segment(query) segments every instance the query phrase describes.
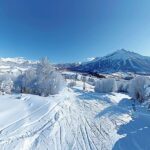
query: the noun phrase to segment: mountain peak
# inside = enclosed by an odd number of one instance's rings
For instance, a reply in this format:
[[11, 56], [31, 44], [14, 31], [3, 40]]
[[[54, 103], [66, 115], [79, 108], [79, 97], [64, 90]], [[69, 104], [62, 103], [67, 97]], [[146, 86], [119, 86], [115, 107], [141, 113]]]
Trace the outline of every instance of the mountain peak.
[[120, 50], [117, 50], [110, 54], [134, 54], [132, 53], [137, 54], [132, 51], [127, 50], [123, 49], [118, 49]]
[[126, 52], [124, 53], [129, 52], [131, 51], [126, 50], [122, 48], [123, 49], [119, 49], [114, 52], [124, 52], [122, 53]]
[[117, 60], [121, 60], [119, 59], [126, 61], [124, 60], [139, 58], [145, 57], [141, 55], [134, 52], [123, 49], [119, 49], [121, 50], [118, 50], [110, 54], [103, 57], [102, 59], [109, 59], [107, 58], [114, 60], [114, 59]]
[[150, 57], [140, 55], [140, 54], [130, 51], [124, 49], [120, 49], [110, 54], [100, 58], [94, 59], [94, 60], [87, 63], [85, 63], [81, 65], [74, 69], [76, 69], [80, 71], [89, 72], [87, 71], [94, 72], [100, 72], [109, 73], [121, 71], [123, 72], [146, 73], [150, 73], [150, 66], [149, 68], [150, 61]]

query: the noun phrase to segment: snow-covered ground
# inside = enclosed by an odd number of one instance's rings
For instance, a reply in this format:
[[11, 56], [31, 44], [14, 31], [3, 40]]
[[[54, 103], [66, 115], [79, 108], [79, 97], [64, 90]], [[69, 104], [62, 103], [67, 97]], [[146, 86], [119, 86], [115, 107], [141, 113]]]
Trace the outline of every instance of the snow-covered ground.
[[[54, 96], [50, 96], [46, 98], [38, 96], [25, 94], [7, 95], [0, 96], [0, 150], [112, 150], [149, 150], [150, 148], [149, 138], [150, 132], [150, 113], [145, 108], [138, 105], [133, 109], [132, 102], [128, 95], [119, 93], [101, 94], [93, 92], [93, 87], [89, 85], [86, 85], [87, 91], [82, 91], [82, 82], [78, 81], [76, 86], [71, 89], [67, 88], [59, 94]], [[136, 108], [136, 113], [132, 110]]]

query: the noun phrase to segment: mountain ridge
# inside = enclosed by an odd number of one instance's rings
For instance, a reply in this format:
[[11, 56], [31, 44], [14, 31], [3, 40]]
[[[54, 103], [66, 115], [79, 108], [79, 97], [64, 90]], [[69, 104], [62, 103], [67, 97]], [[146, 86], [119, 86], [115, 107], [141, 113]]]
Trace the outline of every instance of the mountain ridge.
[[80, 65], [73, 67], [73, 64], [71, 68], [67, 68], [74, 71], [89, 72], [106, 73], [123, 72], [131, 72], [136, 73], [149, 74], [150, 72], [150, 57], [148, 56], [144, 56], [134, 52], [129, 51], [124, 49], [121, 49], [102, 57], [97, 57], [93, 60], [88, 62], [81, 63]]
[[[114, 51], [114, 52], [102, 57], [95, 57], [95, 59], [88, 61], [80, 63], [71, 63], [57, 64], [53, 64], [56, 68], [64, 70], [65, 69], [72, 71], [86, 72], [101, 73], [106, 73], [125, 72], [130, 72], [140, 74], [150, 74], [150, 57], [141, 55], [132, 51], [130, 51], [123, 49], [119, 49], [121, 50]], [[14, 68], [14, 70], [18, 69], [23, 70], [31, 67], [36, 65], [38, 61], [34, 61], [28, 60], [22, 57], [16, 57], [14, 58], [0, 58], [0, 67], [2, 70], [3, 72], [4, 68], [6, 68], [5, 71], [9, 71], [11, 69], [9, 68]]]

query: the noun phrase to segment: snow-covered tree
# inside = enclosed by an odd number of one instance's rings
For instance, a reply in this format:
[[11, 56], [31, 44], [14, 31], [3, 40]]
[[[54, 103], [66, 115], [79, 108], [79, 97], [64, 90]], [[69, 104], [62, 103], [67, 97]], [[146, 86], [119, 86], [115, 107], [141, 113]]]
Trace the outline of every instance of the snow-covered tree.
[[41, 80], [45, 80], [45, 78], [47, 78], [52, 71], [55, 71], [54, 67], [51, 65], [47, 57], [44, 58], [43, 57], [37, 65], [36, 71], [38, 79], [39, 77], [40, 79]]
[[148, 91], [150, 90], [148, 90], [150, 86], [150, 79], [148, 77], [142, 76], [139, 76], [135, 77], [135, 78], [131, 80], [129, 87], [129, 94], [130, 94], [132, 98], [139, 100], [141, 102], [142, 102], [147, 99], [148, 99]]
[[52, 71], [48, 73], [44, 72], [46, 73], [44, 73], [42, 78], [40, 79], [38, 76], [37, 84], [38, 90], [38, 94], [45, 96], [56, 94], [60, 93], [58, 92], [60, 91], [64, 88], [65, 84], [64, 78], [63, 78], [61, 74], [55, 71]]
[[36, 85], [37, 78], [35, 70], [31, 69], [30, 69], [26, 71], [22, 74], [18, 76], [14, 83], [14, 87], [15, 91], [23, 93], [34, 93], [36, 88], [35, 83]]
[[12, 92], [13, 88], [13, 80], [11, 76], [7, 73], [0, 75], [0, 91], [1, 93], [5, 93], [10, 94]]
[[56, 71], [52, 65], [49, 62], [47, 58], [43, 59], [37, 64], [37, 66], [35, 70], [29, 70], [25, 71], [25, 73], [19, 76], [15, 82], [15, 90], [25, 93], [38, 94], [38, 95], [47, 96], [51, 94], [55, 94], [59, 93], [60, 89], [61, 91], [65, 85], [65, 83], [64, 79], [60, 73]]
[[110, 79], [112, 78], [108, 79], [97, 80], [95, 84], [95, 92], [103, 93], [116, 92], [117, 90], [117, 85], [115, 79]]
[[8, 94], [11, 94], [13, 87], [13, 82], [10, 78], [8, 79], [3, 80], [0, 84], [0, 91]]
[[120, 80], [118, 81], [117, 82], [117, 88], [118, 92], [123, 92], [127, 93], [129, 88], [129, 81], [124, 80]]
[[53, 66], [50, 64], [48, 59], [46, 58], [45, 58], [41, 60], [37, 66], [36, 70], [37, 76], [37, 85], [39, 94], [46, 96], [48, 96], [50, 94], [55, 94], [59, 93], [60, 90], [62, 90], [65, 84], [65, 81], [61, 74], [55, 70]]

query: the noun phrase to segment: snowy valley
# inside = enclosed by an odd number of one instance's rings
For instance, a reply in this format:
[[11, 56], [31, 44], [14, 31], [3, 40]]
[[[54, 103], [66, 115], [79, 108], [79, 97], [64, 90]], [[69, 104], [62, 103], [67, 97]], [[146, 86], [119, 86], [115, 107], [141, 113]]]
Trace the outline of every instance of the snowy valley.
[[54, 68], [46, 59], [35, 62], [25, 60], [21, 58], [10, 59], [0, 59], [1, 76], [0, 85], [0, 89], [1, 93], [0, 98], [0, 150], [149, 150], [150, 148], [149, 138], [150, 130], [150, 80], [149, 75], [140, 75], [133, 72], [128, 72], [121, 70], [113, 71], [108, 74], [99, 73], [104, 76], [97, 76], [83, 72], [77, 72], [64, 69], [57, 68], [56, 64]]

